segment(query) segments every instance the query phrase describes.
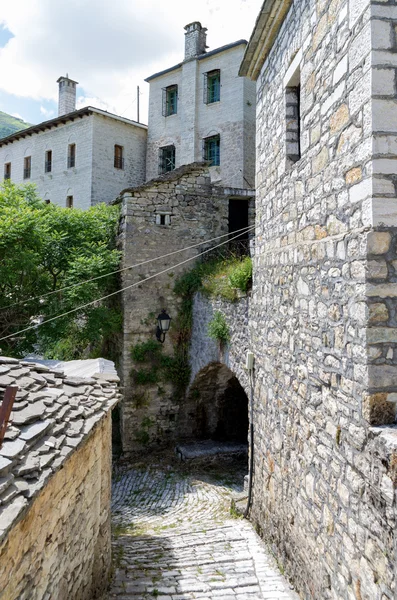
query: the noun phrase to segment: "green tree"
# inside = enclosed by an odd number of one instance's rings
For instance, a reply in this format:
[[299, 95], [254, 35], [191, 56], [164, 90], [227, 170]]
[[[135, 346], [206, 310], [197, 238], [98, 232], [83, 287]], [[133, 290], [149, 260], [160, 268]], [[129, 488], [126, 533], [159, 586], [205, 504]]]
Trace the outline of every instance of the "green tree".
[[[117, 276], [111, 276], [49, 295], [47, 293], [117, 270], [120, 259], [115, 242], [119, 215], [118, 207], [101, 204], [84, 211], [59, 207], [54, 204], [47, 204], [38, 197], [33, 185], [19, 186], [6, 182], [0, 189], [0, 338], [106, 295], [117, 289]], [[121, 314], [116, 297], [108, 301], [95, 304], [73, 314], [0, 342], [1, 353], [20, 357], [34, 349], [49, 358], [70, 359], [97, 355], [108, 351], [121, 326]]]

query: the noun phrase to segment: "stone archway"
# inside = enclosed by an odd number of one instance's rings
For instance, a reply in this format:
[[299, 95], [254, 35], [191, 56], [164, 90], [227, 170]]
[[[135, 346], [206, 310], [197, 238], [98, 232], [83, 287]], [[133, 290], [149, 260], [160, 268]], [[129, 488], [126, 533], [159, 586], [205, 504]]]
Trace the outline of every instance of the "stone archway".
[[211, 439], [215, 441], [247, 443], [249, 422], [248, 415], [248, 398], [246, 393], [235, 375], [225, 364], [214, 362], [201, 369], [191, 386], [183, 408], [180, 420], [180, 437], [184, 439], [199, 440]]

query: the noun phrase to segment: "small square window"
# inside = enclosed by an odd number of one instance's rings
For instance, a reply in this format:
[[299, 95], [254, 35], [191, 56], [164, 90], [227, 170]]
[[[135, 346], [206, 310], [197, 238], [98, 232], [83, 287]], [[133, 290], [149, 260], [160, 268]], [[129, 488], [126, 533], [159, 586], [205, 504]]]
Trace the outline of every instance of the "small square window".
[[76, 144], [69, 144], [68, 149], [68, 155], [67, 166], [68, 168], [72, 168], [75, 167], [76, 151]]
[[172, 85], [162, 89], [163, 95], [163, 108], [162, 113], [165, 117], [177, 114], [178, 90], [178, 85]]
[[157, 214], [156, 217], [156, 224], [166, 226], [171, 224], [171, 215], [167, 214]]
[[220, 101], [220, 70], [214, 70], [204, 74], [204, 103], [209, 104]]
[[4, 164], [4, 180], [8, 180], [11, 179], [11, 162]]
[[118, 169], [124, 169], [123, 147], [119, 145], [115, 145], [114, 148], [114, 167]]
[[203, 159], [210, 162], [210, 166], [220, 166], [220, 135], [216, 135], [203, 139]]
[[50, 173], [52, 170], [52, 152], [53, 151], [49, 150], [45, 152], [45, 173]]
[[165, 173], [171, 171], [175, 169], [175, 148], [174, 144], [169, 146], [163, 147], [159, 149], [159, 174]]
[[67, 196], [66, 201], [66, 207], [69, 208], [73, 208], [73, 196]]
[[31, 158], [30, 156], [24, 158], [24, 173], [23, 178], [25, 179], [29, 179], [31, 176]]

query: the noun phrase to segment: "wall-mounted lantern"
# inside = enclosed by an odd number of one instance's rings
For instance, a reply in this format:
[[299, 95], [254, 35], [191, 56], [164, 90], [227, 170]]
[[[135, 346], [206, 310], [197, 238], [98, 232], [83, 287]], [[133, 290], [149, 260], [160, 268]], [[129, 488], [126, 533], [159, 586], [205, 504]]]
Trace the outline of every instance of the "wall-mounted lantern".
[[170, 326], [171, 318], [166, 312], [165, 309], [162, 309], [162, 312], [159, 314], [157, 319], [158, 323], [156, 331], [156, 338], [160, 343], [164, 343], [166, 334], [169, 330]]

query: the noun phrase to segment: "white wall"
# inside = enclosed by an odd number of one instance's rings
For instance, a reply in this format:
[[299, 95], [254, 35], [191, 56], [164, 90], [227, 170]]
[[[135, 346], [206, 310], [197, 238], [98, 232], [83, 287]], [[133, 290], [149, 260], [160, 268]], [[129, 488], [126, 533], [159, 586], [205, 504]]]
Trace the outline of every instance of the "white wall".
[[[132, 125], [98, 114], [93, 114], [93, 149], [92, 196], [92, 204], [103, 202], [109, 203], [115, 199], [123, 189], [141, 184], [145, 181], [146, 161], [146, 146], [147, 130], [146, 126]], [[114, 148], [116, 144], [123, 147], [124, 169], [114, 168]]]
[[[60, 206], [66, 206], [66, 196], [73, 196], [74, 202], [74, 207], [87, 209], [91, 204], [92, 154], [92, 117], [86, 116], [51, 129], [34, 134], [0, 147], [0, 178], [4, 177], [4, 163], [11, 162], [11, 181], [17, 184], [26, 183], [35, 183], [40, 197], [49, 199]], [[68, 144], [76, 143], [76, 167], [68, 169], [67, 162]], [[23, 180], [24, 156], [31, 156], [31, 179]], [[45, 155], [47, 150], [52, 150], [52, 173], [44, 173]]]
[[[202, 159], [202, 138], [220, 134], [220, 167], [211, 167], [211, 179], [225, 186], [246, 188], [254, 185], [255, 141], [255, 83], [237, 75], [245, 48], [244, 43], [225, 51], [183, 63], [181, 67], [150, 81], [149, 118], [146, 179], [150, 180], [158, 175], [158, 149], [163, 146], [174, 144], [176, 149], [176, 167]], [[204, 104], [204, 73], [219, 68], [221, 72], [221, 86], [220, 101], [210, 104]], [[162, 89], [173, 84], [178, 84], [178, 114], [166, 117], [162, 117]]]

